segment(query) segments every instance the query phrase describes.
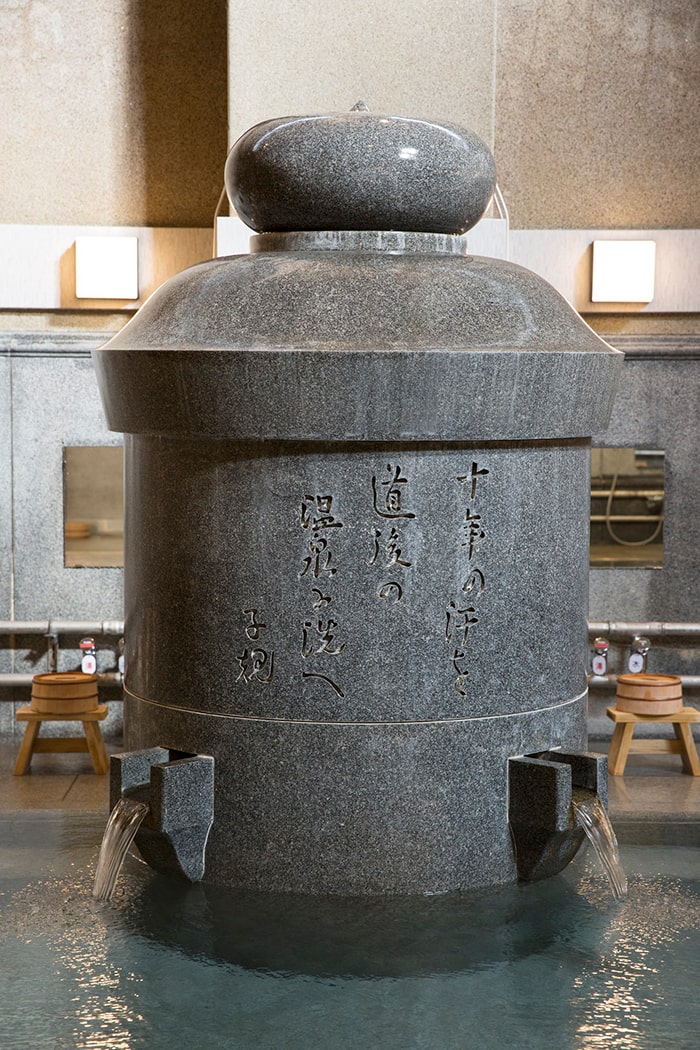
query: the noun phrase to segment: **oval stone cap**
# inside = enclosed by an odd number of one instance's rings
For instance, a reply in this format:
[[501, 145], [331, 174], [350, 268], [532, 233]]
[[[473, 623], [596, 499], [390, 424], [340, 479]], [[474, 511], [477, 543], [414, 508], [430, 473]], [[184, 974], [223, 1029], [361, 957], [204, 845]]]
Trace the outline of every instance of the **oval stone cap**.
[[229, 199], [243, 221], [257, 232], [282, 232], [312, 230], [373, 230], [461, 234], [476, 224], [486, 211], [495, 188], [495, 166], [489, 149], [476, 134], [451, 124], [355, 110], [345, 113], [282, 117], [259, 123], [243, 134], [233, 146], [226, 162], [225, 179]]

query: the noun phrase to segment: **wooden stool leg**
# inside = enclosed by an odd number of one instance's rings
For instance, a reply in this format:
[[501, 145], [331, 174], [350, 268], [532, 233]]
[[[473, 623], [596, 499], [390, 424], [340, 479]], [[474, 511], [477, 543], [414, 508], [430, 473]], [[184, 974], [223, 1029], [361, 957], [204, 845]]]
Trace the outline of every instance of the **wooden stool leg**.
[[14, 770], [14, 776], [22, 776], [27, 770], [31, 762], [35, 742], [41, 726], [41, 721], [33, 721], [27, 723], [20, 749], [18, 753]]
[[91, 721], [87, 721], [82, 723], [94, 769], [96, 774], [103, 775], [109, 771], [109, 762], [99, 724]]
[[623, 775], [635, 726], [635, 723], [618, 723], [615, 727], [608, 755], [608, 770], [611, 775]]
[[674, 723], [673, 726], [676, 737], [680, 742], [681, 746], [680, 753], [683, 765], [684, 772], [688, 773], [694, 776], [700, 776], [700, 760], [698, 756], [696, 746], [693, 738], [691, 725], [687, 723]]

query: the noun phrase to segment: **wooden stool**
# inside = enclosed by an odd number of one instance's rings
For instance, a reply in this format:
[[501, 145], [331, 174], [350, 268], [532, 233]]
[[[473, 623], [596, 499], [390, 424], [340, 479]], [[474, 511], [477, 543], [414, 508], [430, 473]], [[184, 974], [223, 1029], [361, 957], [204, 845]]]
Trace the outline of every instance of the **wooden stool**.
[[[608, 759], [609, 774], [616, 775], [623, 775], [629, 753], [669, 753], [680, 754], [685, 772], [694, 776], [700, 776], [700, 762], [692, 734], [691, 723], [700, 721], [700, 712], [690, 707], [683, 707], [679, 712], [663, 715], [641, 715], [620, 711], [615, 707], [609, 707], [606, 714], [615, 724]], [[633, 741], [634, 728], [638, 723], [673, 724], [676, 739], [640, 739]]]
[[[14, 769], [14, 775], [21, 776], [28, 770], [34, 752], [85, 752], [89, 751], [94, 769], [96, 774], [105, 775], [109, 769], [109, 761], [98, 722], [104, 719], [109, 711], [105, 704], [87, 711], [64, 713], [48, 713], [38, 712], [27, 706], [23, 706], [18, 709], [15, 716], [17, 721], [23, 721], [27, 724]], [[62, 721], [81, 721], [83, 726], [84, 737], [61, 737], [39, 738], [40, 725], [44, 722]]]

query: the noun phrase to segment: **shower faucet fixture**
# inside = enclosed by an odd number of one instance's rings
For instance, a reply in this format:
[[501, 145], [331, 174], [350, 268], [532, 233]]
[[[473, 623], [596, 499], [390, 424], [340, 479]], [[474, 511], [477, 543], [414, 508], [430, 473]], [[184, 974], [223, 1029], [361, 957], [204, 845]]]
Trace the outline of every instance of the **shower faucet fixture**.
[[647, 657], [651, 647], [650, 641], [647, 637], [641, 636], [635, 636], [632, 643], [630, 655], [628, 661], [628, 669], [630, 673], [639, 673], [646, 670], [647, 661]]
[[88, 637], [81, 640], [79, 644], [81, 652], [81, 672], [85, 674], [95, 674], [97, 669], [96, 650], [94, 638]]
[[604, 676], [607, 671], [607, 663], [609, 648], [609, 643], [607, 639], [600, 637], [594, 639], [593, 648], [592, 669], [594, 676]]

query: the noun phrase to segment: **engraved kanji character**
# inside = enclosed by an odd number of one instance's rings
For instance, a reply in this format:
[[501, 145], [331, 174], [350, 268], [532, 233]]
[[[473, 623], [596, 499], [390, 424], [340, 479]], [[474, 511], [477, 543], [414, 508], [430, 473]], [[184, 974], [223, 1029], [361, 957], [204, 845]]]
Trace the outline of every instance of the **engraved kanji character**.
[[258, 614], [258, 609], [242, 609], [243, 614], [250, 617], [250, 623], [246, 626], [245, 631], [246, 636], [251, 640], [258, 640], [260, 637], [261, 631], [266, 628], [266, 624], [258, 621], [256, 618]]
[[461, 484], [470, 483], [470, 500], [474, 500], [476, 494], [478, 477], [489, 475], [489, 470], [484, 468], [479, 470], [476, 462], [472, 462], [471, 472], [465, 475], [457, 476], [457, 481]]
[[471, 559], [476, 549], [477, 540], [484, 538], [486, 534], [481, 522], [481, 515], [475, 514], [468, 510], [465, 515], [464, 523], [462, 527], [466, 537], [461, 546], [467, 546], [469, 550], [469, 559]]
[[[331, 648], [334, 638], [333, 629], [339, 625], [331, 618], [325, 623], [320, 619], [315, 622], [309, 621], [304, 622], [301, 655], [305, 658], [315, 654], [339, 655], [343, 650], [345, 643], [335, 648]], [[319, 637], [313, 637], [314, 630]]]
[[343, 528], [343, 523], [337, 520], [331, 512], [333, 495], [310, 495], [306, 494], [301, 509], [301, 524], [303, 528], [310, 528], [315, 533], [322, 529], [329, 528]]
[[466, 645], [470, 626], [479, 622], [477, 617], [473, 615], [476, 611], [475, 607], [458, 608], [454, 602], [450, 600], [446, 615], [446, 623], [445, 636], [447, 641], [451, 642], [454, 636], [460, 635], [460, 640], [457, 644], [462, 646]]
[[[401, 538], [399, 533], [393, 526], [386, 544], [386, 566], [397, 565], [405, 567], [411, 567], [412, 563], [402, 558], [402, 551], [398, 544]], [[374, 549], [372, 555], [366, 564], [371, 565], [375, 564], [378, 559], [381, 548], [380, 540], [382, 536], [382, 531], [376, 528], [373, 528]]]
[[337, 570], [332, 564], [332, 556], [331, 552], [328, 548], [328, 543], [326, 539], [322, 537], [316, 537], [314, 540], [310, 540], [308, 546], [311, 554], [304, 559], [304, 568], [299, 575], [300, 579], [310, 572], [314, 578], [318, 578], [325, 573], [331, 576], [335, 575]]
[[[236, 680], [248, 683], [254, 681], [266, 684], [273, 680], [274, 654], [261, 649], [254, 649], [249, 652], [246, 648], [241, 655], [236, 658], [240, 668], [240, 672]], [[266, 667], [268, 672], [262, 674]]]
[[386, 468], [390, 477], [379, 482], [376, 476], [372, 476], [373, 499], [375, 512], [380, 516], [386, 518], [414, 518], [416, 514], [403, 510], [402, 499], [406, 492], [400, 487], [408, 485], [408, 479], [401, 476], [400, 466], [393, 467], [389, 463]]
[[402, 552], [398, 545], [400, 538], [399, 534], [396, 529], [392, 527], [387, 549], [388, 557], [387, 565], [400, 565], [404, 567], [410, 567], [412, 563], [401, 558]]
[[[274, 654], [261, 649], [253, 649], [251, 653], [252, 673], [249, 679], [264, 683], [268, 683], [272, 681], [273, 676]], [[262, 673], [267, 667], [267, 672], [266, 676]]]

